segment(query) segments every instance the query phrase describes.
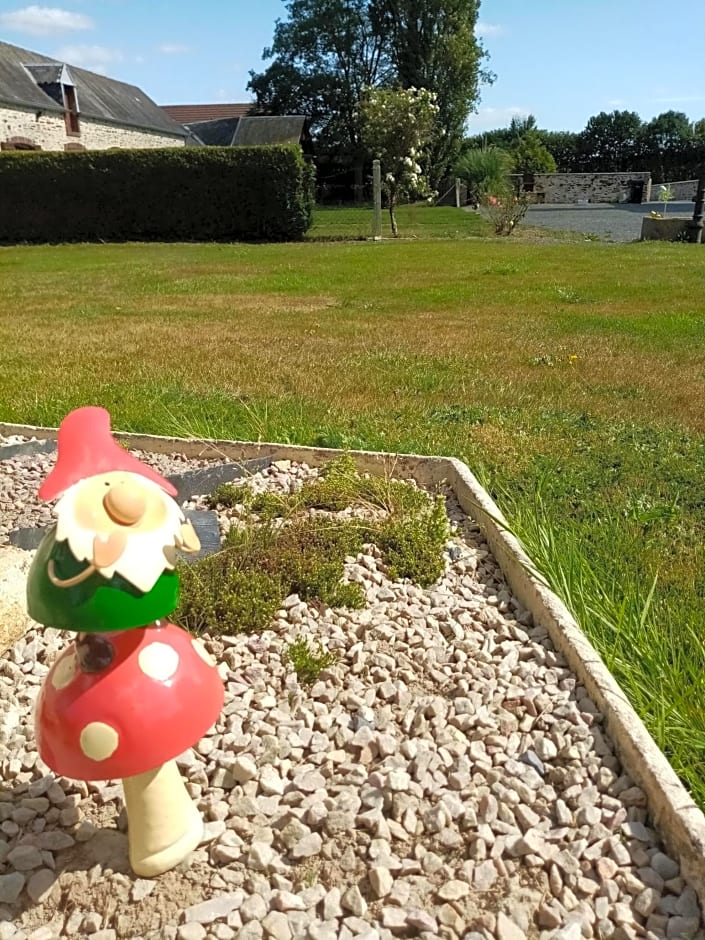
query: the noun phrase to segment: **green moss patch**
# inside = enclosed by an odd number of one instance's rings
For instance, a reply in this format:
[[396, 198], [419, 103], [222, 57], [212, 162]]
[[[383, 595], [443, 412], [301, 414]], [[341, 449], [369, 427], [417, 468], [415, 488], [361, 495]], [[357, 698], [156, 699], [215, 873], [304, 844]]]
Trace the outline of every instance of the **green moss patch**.
[[[292, 594], [328, 607], [364, 607], [365, 599], [361, 585], [343, 581], [345, 558], [359, 554], [368, 543], [377, 544], [391, 579], [410, 579], [423, 586], [431, 586], [444, 571], [444, 548], [450, 532], [443, 499], [430, 497], [426, 492], [402, 481], [361, 476], [349, 455], [328, 463], [317, 479], [305, 483], [297, 493], [285, 494], [270, 492], [255, 494], [244, 485], [224, 484], [209, 499], [211, 507], [243, 507], [247, 515], [244, 525], [231, 527], [221, 552], [191, 564], [181, 564], [181, 599], [175, 618], [192, 632], [218, 634], [262, 631], [266, 629], [285, 597]], [[310, 513], [314, 509], [328, 513], [354, 512], [343, 516]]]

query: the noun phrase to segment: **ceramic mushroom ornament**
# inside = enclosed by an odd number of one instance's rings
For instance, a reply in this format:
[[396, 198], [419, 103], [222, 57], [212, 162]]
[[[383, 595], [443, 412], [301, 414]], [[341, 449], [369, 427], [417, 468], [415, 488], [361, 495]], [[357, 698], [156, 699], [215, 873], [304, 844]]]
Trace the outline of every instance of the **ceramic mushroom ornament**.
[[42, 624], [78, 633], [76, 640], [57, 659], [42, 685], [36, 707], [36, 735], [40, 757], [56, 774], [86, 780], [122, 778], [127, 812], [130, 861], [135, 873], [146, 878], [160, 874], [180, 863], [202, 840], [203, 822], [180, 777], [174, 758], [194, 744], [218, 719], [224, 700], [223, 682], [202, 644], [165, 619], [177, 605], [176, 549], [196, 552], [200, 546], [195, 532], [172, 497], [176, 492], [169, 482], [120, 447], [110, 433], [110, 417], [103, 408], [85, 407], [68, 414], [58, 432], [58, 461], [38, 492], [43, 499], [59, 498], [55, 508], [58, 523], [43, 539], [30, 570], [27, 589], [29, 615]]

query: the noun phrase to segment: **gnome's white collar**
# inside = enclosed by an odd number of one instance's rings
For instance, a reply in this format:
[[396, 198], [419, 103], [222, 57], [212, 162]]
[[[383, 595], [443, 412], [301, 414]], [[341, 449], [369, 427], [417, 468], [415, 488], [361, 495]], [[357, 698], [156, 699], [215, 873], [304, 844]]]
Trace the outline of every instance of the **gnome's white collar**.
[[[75, 559], [94, 564], [100, 574], [109, 580], [116, 572], [141, 591], [147, 592], [153, 587], [163, 572], [174, 568], [175, 556], [173, 549], [182, 545], [182, 528], [185, 518], [181, 509], [157, 484], [139, 474], [122, 471], [113, 471], [84, 479], [67, 489], [56, 504], [57, 528], [56, 541], [66, 541]], [[114, 521], [106, 511], [103, 500], [110, 488], [119, 486], [138, 487], [146, 502], [146, 510], [142, 518], [134, 525], [122, 525]], [[96, 539], [108, 556], [112, 536], [119, 547], [119, 556], [109, 565], [96, 564]]]

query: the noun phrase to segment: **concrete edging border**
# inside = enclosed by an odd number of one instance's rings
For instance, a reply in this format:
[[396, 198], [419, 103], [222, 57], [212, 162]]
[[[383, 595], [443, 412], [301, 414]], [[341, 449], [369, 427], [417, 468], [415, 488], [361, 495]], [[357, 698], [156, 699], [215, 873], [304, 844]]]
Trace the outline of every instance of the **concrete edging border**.
[[[388, 473], [429, 485], [446, 482], [454, 492], [463, 510], [479, 524], [515, 595], [531, 612], [536, 623], [544, 628], [605, 717], [606, 727], [624, 767], [647, 795], [650, 811], [668, 850], [680, 860], [683, 873], [705, 906], [705, 816], [692, 799], [596, 651], [564, 604], [547, 585], [508, 526], [498, 507], [465, 464], [455, 458], [362, 451], [349, 451], [359, 469], [376, 474]], [[221, 455], [235, 460], [269, 456], [274, 460], [304, 461], [315, 467], [337, 454], [339, 450], [269, 443], [184, 439], [114, 431], [116, 438], [129, 442], [132, 448], [159, 453], [178, 452], [191, 456]], [[14, 434], [44, 439], [56, 437], [56, 429], [0, 423], [0, 434]]]

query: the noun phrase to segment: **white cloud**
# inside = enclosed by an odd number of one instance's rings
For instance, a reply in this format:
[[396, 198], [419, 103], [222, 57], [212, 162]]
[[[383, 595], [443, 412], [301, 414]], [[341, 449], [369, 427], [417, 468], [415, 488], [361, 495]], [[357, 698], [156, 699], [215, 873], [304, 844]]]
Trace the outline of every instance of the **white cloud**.
[[94, 24], [91, 18], [83, 14], [57, 8], [32, 5], [10, 12], [0, 13], [0, 27], [12, 31], [40, 36], [56, 35], [66, 32], [92, 29]]
[[498, 108], [488, 107], [480, 108], [477, 114], [472, 114], [467, 121], [467, 130], [470, 135], [475, 135], [487, 131], [507, 127], [513, 117], [526, 117], [532, 112], [527, 108], [516, 106], [509, 106]]
[[628, 102], [625, 99], [619, 98], [615, 98], [607, 100], [607, 106], [615, 108], [624, 108]]
[[55, 58], [72, 65], [90, 70], [102, 74], [106, 74], [111, 66], [123, 60], [124, 56], [120, 50], [97, 45], [70, 45], [62, 47], [55, 52]]
[[169, 42], [160, 44], [157, 48], [160, 53], [167, 55], [175, 55], [184, 54], [190, 52], [190, 48], [188, 45], [180, 43], [167, 43]]
[[475, 28], [475, 32], [477, 36], [482, 37], [495, 36], [503, 34], [504, 31], [502, 26], [498, 24], [494, 24], [483, 21], [478, 21]]

